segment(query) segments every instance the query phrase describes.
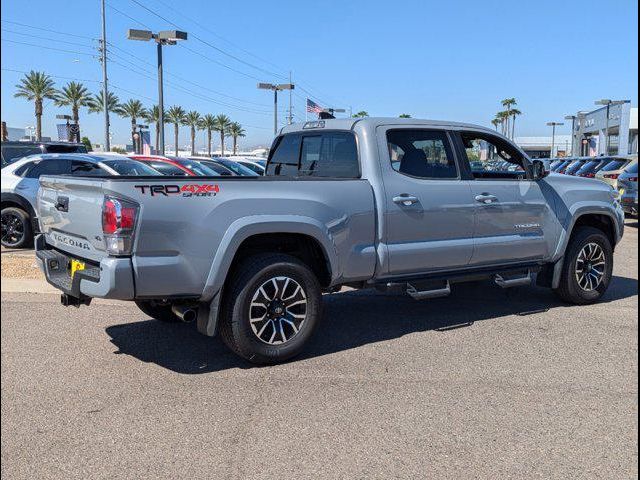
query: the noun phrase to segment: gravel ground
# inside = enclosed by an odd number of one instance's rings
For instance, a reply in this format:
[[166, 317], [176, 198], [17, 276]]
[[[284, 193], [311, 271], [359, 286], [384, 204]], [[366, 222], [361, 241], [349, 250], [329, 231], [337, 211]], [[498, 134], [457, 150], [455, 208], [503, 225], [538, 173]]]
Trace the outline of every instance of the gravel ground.
[[531, 287], [503, 290], [487, 282], [456, 286], [452, 297], [418, 303], [406, 297], [351, 291], [326, 296], [324, 320], [307, 353], [296, 361], [269, 368], [253, 368], [228, 352], [219, 340], [197, 335], [192, 325], [164, 324], [149, 319], [127, 303], [99, 302], [80, 309], [62, 308], [54, 295], [2, 294], [2, 477], [10, 479], [89, 478], [219, 478], [223, 479], [310, 478], [348, 479], [359, 478], [570, 478], [637, 479], [638, 375], [638, 235], [634, 221], [616, 255], [615, 279], [604, 301], [588, 308], [563, 305], [547, 290]]

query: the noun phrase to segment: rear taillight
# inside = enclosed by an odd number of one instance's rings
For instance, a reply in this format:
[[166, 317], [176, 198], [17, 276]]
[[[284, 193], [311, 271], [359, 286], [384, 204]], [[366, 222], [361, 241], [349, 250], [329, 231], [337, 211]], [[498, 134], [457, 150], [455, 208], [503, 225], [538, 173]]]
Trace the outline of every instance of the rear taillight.
[[107, 252], [112, 255], [129, 255], [132, 249], [134, 233], [139, 207], [135, 203], [111, 197], [105, 197], [103, 204], [102, 215], [102, 228]]
[[583, 175], [587, 178], [595, 178], [595, 174], [593, 173], [587, 173]]
[[631, 182], [636, 182], [638, 181], [638, 177], [629, 177], [628, 181]]
[[611, 179], [618, 179], [619, 175], [620, 174], [606, 174], [605, 173], [604, 178]]

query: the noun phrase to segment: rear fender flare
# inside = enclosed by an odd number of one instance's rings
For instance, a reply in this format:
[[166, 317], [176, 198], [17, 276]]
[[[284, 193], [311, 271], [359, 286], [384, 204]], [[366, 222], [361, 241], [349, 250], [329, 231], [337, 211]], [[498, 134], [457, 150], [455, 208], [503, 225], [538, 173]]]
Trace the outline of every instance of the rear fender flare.
[[202, 302], [208, 302], [220, 291], [226, 280], [230, 267], [238, 249], [245, 240], [253, 235], [264, 234], [289, 233], [306, 235], [318, 241], [322, 248], [329, 263], [332, 281], [339, 277], [340, 272], [336, 249], [330, 233], [326, 226], [311, 217], [291, 215], [257, 215], [244, 217], [233, 222], [226, 231], [215, 253], [201, 298]]

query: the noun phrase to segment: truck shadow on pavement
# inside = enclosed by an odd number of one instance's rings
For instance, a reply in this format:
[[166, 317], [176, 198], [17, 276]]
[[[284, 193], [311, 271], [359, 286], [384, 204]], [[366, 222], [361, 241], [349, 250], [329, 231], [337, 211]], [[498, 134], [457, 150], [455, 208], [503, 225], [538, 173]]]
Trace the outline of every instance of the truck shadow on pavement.
[[[544, 314], [548, 310], [563, 308], [586, 308], [562, 304], [550, 290], [534, 287], [524, 287], [505, 290], [487, 282], [454, 285], [451, 297], [418, 302], [404, 295], [390, 295], [370, 290], [342, 292], [324, 296], [324, 315], [316, 333], [304, 353], [292, 362], [356, 348], [364, 345], [395, 339], [411, 333], [431, 331], [446, 335], [448, 329], [464, 326], [486, 320], [495, 320], [514, 315]], [[234, 368], [250, 368], [254, 367], [229, 351], [218, 338], [206, 337], [196, 332], [193, 324], [169, 324], [152, 320], [110, 326], [105, 330], [118, 350], [114, 353], [130, 355], [144, 362], [152, 363], [181, 374], [203, 374]], [[638, 294], [638, 280], [618, 276], [613, 278], [609, 291], [601, 303], [605, 303], [630, 297]]]

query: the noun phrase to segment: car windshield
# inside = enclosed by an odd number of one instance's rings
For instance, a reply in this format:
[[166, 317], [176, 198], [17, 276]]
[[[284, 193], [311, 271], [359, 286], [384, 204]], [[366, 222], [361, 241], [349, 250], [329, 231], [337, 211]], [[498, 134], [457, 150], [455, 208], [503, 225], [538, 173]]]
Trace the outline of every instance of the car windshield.
[[574, 173], [576, 173], [585, 163], [582, 161], [576, 161], [571, 164], [570, 164], [565, 173], [569, 174]]
[[210, 168], [196, 161], [186, 159], [176, 158], [174, 161], [195, 174], [199, 176], [218, 176], [219, 174]]
[[612, 161], [601, 170], [603, 172], [619, 170], [619, 169], [623, 168], [627, 161], [617, 159]]
[[188, 176], [188, 173], [176, 166], [168, 162], [159, 160], [153, 160], [149, 161], [145, 161], [145, 163], [164, 175], [173, 176]]
[[232, 176], [233, 172], [224, 166], [212, 160], [200, 160], [199, 162], [214, 171], [219, 175], [226, 176]]
[[234, 161], [228, 160], [222, 160], [222, 159], [218, 161], [223, 165], [231, 170], [238, 175], [245, 176], [258, 176], [258, 174], [249, 168]]
[[108, 160], [101, 162], [106, 166], [116, 171], [118, 174], [126, 176], [143, 176], [147, 175], [149, 176], [162, 175], [159, 171], [141, 162], [128, 159], [120, 159], [116, 160]]
[[578, 170], [578, 173], [586, 173], [594, 170], [601, 162], [602, 161], [592, 161], [588, 162]]

